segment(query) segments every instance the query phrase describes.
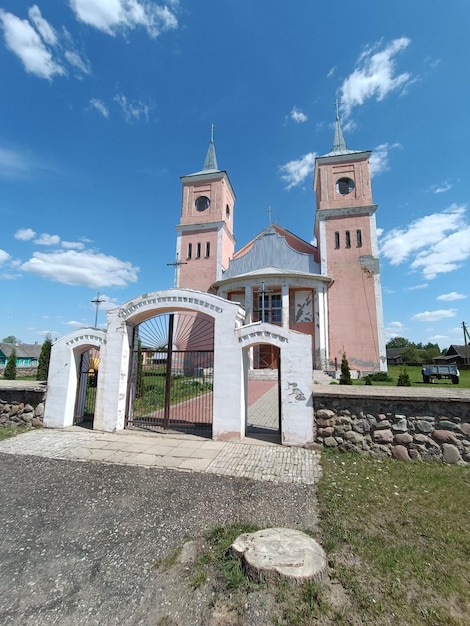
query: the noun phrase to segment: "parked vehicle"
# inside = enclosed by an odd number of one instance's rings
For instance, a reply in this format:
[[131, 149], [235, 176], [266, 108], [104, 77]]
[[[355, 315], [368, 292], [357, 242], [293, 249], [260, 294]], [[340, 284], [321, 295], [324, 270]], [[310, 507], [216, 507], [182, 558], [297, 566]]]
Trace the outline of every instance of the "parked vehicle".
[[459, 384], [460, 373], [457, 365], [441, 365], [434, 364], [430, 365], [423, 365], [422, 371], [423, 383], [429, 383], [437, 381], [435, 380], [447, 379], [451, 379], [453, 384]]

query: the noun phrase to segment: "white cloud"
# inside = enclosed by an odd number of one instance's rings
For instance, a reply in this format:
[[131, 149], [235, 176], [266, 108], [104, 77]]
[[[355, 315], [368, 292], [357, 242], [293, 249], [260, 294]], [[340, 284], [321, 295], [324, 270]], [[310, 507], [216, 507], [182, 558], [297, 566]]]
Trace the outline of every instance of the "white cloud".
[[43, 18], [39, 8], [37, 5], [34, 5], [29, 9], [28, 14], [30, 20], [35, 26], [41, 37], [46, 44], [53, 46], [57, 45], [57, 36], [55, 31], [53, 27]]
[[407, 290], [411, 291], [424, 289], [428, 287], [428, 283], [423, 283], [423, 284], [412, 286], [407, 288]]
[[437, 194], [444, 193], [448, 191], [452, 188], [452, 184], [451, 184], [447, 181], [442, 182], [444, 183], [432, 185], [429, 190], [433, 193]]
[[286, 189], [290, 189], [303, 183], [308, 176], [313, 176], [313, 171], [315, 162], [316, 154], [314, 151], [301, 157], [300, 159], [291, 161], [278, 167], [281, 173], [281, 179], [287, 183]]
[[137, 121], [144, 118], [147, 122], [149, 118], [150, 106], [144, 103], [139, 101], [132, 103], [128, 101], [126, 97], [122, 94], [119, 94], [114, 97], [114, 101], [116, 101], [120, 106], [124, 114], [125, 118], [127, 122]]
[[437, 300], [444, 301], [454, 301], [468, 298], [465, 294], [458, 293], [454, 291], [446, 294], [442, 294], [437, 297]]
[[383, 99], [390, 93], [397, 90], [401, 90], [413, 80], [409, 73], [396, 74], [396, 67], [395, 56], [410, 44], [410, 39], [403, 37], [394, 40], [381, 50], [377, 51], [378, 45], [368, 48], [360, 55], [354, 71], [344, 81], [341, 87], [341, 107], [345, 117], [348, 117], [355, 106], [361, 105], [368, 99], [374, 97], [379, 101]]
[[85, 245], [83, 242], [76, 242], [62, 241], [61, 244], [63, 248], [68, 249], [73, 249], [80, 250], [84, 249]]
[[336, 66], [334, 66], [328, 71], [327, 75], [327, 79], [328, 78], [332, 77], [335, 73], [336, 69]]
[[35, 231], [30, 228], [23, 228], [25, 229], [20, 229], [15, 232], [14, 237], [19, 240], [23, 241], [27, 241], [33, 239], [36, 235]]
[[377, 175], [389, 169], [389, 150], [400, 147], [399, 143], [390, 144], [384, 143], [376, 147], [372, 152], [370, 160], [370, 168], [371, 176]]
[[57, 235], [52, 235], [45, 233], [43, 233], [36, 239], [34, 241], [35, 244], [43, 246], [48, 246], [59, 245], [61, 240], [59, 236]]
[[308, 117], [300, 110], [298, 108], [294, 106], [290, 113], [290, 115], [291, 119], [297, 123], [303, 123], [307, 121]]
[[73, 51], [65, 51], [64, 55], [69, 64], [84, 74], [90, 74], [91, 70], [90, 71], [90, 66], [88, 62], [82, 59], [82, 58], [77, 52]]
[[414, 315], [411, 319], [415, 321], [424, 322], [429, 322], [440, 321], [444, 319], [455, 317], [456, 313], [456, 309], [445, 309], [443, 310], [427, 311]]
[[78, 20], [113, 36], [119, 33], [141, 27], [145, 28], [150, 37], [155, 38], [163, 32], [176, 29], [179, 24], [175, 15], [167, 6], [162, 6], [149, 2], [137, 0], [70, 0], [70, 5]]
[[398, 321], [393, 321], [386, 326], [384, 330], [385, 337], [386, 341], [390, 340], [391, 338], [399, 336], [403, 336], [405, 329], [404, 325]]
[[380, 245], [382, 255], [390, 261], [391, 265], [398, 265], [414, 256], [410, 266], [411, 270], [421, 270], [423, 275], [426, 280], [434, 279], [438, 274], [446, 273], [461, 267], [462, 263], [470, 256], [470, 226], [465, 219], [466, 206], [453, 204], [449, 208], [439, 213], [433, 214], [417, 219], [408, 226], [395, 228], [384, 235], [381, 239]]
[[0, 265], [4, 263], [9, 259], [10, 259], [10, 255], [5, 251], [1, 249], [0, 250]]
[[30, 13], [39, 32], [34, 29], [31, 23], [5, 11], [0, 10], [0, 20], [4, 33], [6, 46], [21, 60], [26, 71], [46, 79], [50, 80], [56, 75], [66, 74], [64, 68], [54, 60], [51, 52], [46, 44], [52, 45], [52, 40], [55, 45], [55, 32], [42, 17], [37, 7], [33, 7]]
[[109, 116], [109, 111], [105, 104], [102, 100], [94, 98], [90, 100], [90, 106], [100, 113], [101, 115], [107, 119]]
[[0, 178], [8, 179], [25, 177], [27, 175], [29, 168], [28, 158], [23, 154], [18, 151], [0, 147]]
[[75, 286], [80, 285], [92, 288], [113, 287], [111, 286], [124, 287], [129, 283], [137, 281], [138, 268], [127, 262], [90, 250], [79, 252], [71, 250], [67, 251], [58, 251], [51, 253], [34, 253], [31, 259], [21, 265], [22, 270], [52, 281]]

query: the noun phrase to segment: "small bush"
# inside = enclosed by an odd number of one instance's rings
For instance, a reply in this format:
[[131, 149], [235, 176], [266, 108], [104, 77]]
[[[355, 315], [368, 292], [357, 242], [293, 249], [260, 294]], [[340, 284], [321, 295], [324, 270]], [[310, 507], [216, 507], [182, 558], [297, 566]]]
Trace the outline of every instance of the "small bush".
[[411, 383], [409, 375], [406, 370], [407, 369], [403, 369], [401, 373], [400, 373], [398, 377], [397, 386], [405, 386], [410, 387]]
[[341, 365], [341, 369], [340, 384], [343, 385], [352, 385], [351, 375], [350, 370], [349, 363], [345, 353], [343, 353]]
[[16, 368], [16, 357], [17, 359], [16, 349], [13, 349], [5, 367], [4, 374], [4, 378], [8, 380], [16, 380], [17, 373]]

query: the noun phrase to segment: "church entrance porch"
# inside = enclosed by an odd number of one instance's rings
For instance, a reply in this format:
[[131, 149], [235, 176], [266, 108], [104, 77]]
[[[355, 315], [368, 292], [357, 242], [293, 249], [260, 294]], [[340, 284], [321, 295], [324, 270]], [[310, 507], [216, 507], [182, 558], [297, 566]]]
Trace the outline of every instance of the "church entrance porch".
[[131, 369], [129, 399], [127, 412], [126, 427], [154, 430], [169, 429], [201, 434], [212, 437], [213, 405], [214, 348], [214, 319], [196, 312], [172, 312], [151, 318], [135, 327], [131, 360]]

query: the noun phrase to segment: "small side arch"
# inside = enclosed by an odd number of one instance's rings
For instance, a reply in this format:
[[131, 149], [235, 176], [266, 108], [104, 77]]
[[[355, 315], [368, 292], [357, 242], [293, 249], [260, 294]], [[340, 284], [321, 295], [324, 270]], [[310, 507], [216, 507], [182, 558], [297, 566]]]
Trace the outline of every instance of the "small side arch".
[[94, 328], [82, 328], [71, 332], [60, 339], [52, 345], [44, 417], [44, 426], [51, 428], [62, 428], [73, 425], [81, 357], [83, 353], [93, 348], [100, 349], [106, 342], [106, 335], [104, 331]]
[[[249, 361], [249, 348], [261, 344], [271, 344], [280, 348], [281, 355], [280, 382], [280, 420], [282, 443], [286, 445], [304, 445], [314, 440], [313, 402], [312, 391], [312, 337], [308, 335], [266, 323], [259, 322], [239, 328], [236, 332], [243, 351], [243, 376], [246, 391], [247, 385]], [[245, 417], [247, 409], [245, 405]]]

